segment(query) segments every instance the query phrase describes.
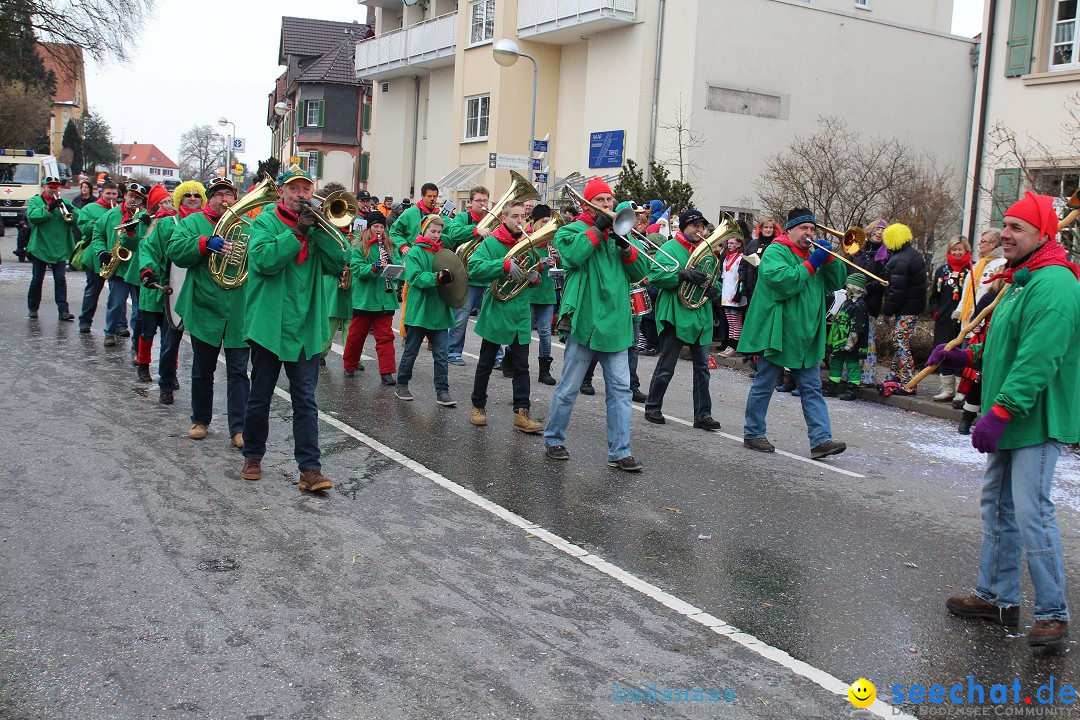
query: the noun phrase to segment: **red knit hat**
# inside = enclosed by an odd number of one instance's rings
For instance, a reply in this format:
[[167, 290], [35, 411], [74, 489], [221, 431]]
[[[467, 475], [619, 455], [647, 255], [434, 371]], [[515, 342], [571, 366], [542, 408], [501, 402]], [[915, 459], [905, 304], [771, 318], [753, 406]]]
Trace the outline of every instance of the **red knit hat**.
[[168, 197], [171, 197], [171, 193], [166, 188], [159, 184], [150, 188], [147, 199], [147, 207], [154, 207], [160, 204], [162, 200]]
[[1006, 211], [1004, 215], [1018, 218], [1031, 224], [1039, 230], [1039, 237], [1048, 236], [1052, 239], [1057, 236], [1059, 223], [1056, 211], [1053, 206], [1053, 198], [1043, 195], [1038, 195], [1027, 190], [1024, 197], [1016, 202]]
[[613, 191], [605, 181], [599, 177], [594, 177], [589, 180], [585, 186], [583, 195], [586, 200], [591, 202], [595, 197], [601, 194], [606, 194], [613, 195]]

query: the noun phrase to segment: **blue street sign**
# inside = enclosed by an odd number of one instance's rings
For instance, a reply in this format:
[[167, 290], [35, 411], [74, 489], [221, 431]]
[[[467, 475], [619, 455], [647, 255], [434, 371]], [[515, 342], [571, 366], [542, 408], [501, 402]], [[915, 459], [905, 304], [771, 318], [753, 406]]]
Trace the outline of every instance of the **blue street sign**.
[[532, 145], [533, 152], [542, 153], [547, 153], [549, 150], [549, 141], [545, 140], [533, 140]]
[[534, 182], [542, 184], [548, 184], [548, 172], [536, 172]]
[[625, 135], [625, 130], [595, 132], [590, 134], [589, 149], [589, 168], [617, 168], [622, 166]]
[[532, 161], [532, 168], [534, 171], [538, 171], [542, 170], [542, 160], [538, 158], [534, 158]]

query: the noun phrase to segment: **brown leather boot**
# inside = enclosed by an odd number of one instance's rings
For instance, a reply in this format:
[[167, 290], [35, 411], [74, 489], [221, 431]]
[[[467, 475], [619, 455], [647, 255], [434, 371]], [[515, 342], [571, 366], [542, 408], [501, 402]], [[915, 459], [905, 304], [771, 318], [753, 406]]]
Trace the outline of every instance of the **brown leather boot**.
[[256, 481], [262, 479], [261, 459], [255, 458], [246, 458], [244, 460], [241, 473], [243, 479]]
[[520, 408], [515, 411], [513, 429], [526, 433], [534, 434], [543, 431], [543, 426], [539, 423], [531, 419], [528, 408]]
[[1011, 627], [1017, 627], [1019, 623], [1019, 606], [1000, 607], [992, 604], [974, 595], [964, 597], [949, 597], [945, 603], [948, 610], [957, 616], [974, 619], [981, 619]]
[[243, 433], [239, 432], [232, 435], [231, 439], [231, 443], [232, 447], [242, 450], [244, 446]]
[[300, 473], [299, 487], [302, 491], [311, 492], [330, 490], [333, 486], [331, 480], [322, 474], [319, 468], [314, 470], [302, 470]]
[[1059, 643], [1068, 637], [1068, 622], [1051, 618], [1045, 620], [1036, 620], [1028, 634], [1028, 642], [1030, 647], [1042, 647]]

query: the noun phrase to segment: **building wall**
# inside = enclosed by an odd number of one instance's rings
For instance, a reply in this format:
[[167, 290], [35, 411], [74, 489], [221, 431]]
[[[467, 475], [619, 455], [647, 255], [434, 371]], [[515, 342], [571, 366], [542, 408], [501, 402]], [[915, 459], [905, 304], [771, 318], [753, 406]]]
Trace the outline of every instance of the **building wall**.
[[414, 89], [412, 78], [396, 78], [387, 82], [389, 86], [387, 93], [382, 91], [382, 81], [374, 82], [374, 112], [372, 124], [371, 188], [381, 196], [390, 195], [397, 200], [407, 194], [410, 170], [413, 137], [415, 130], [413, 121]]
[[795, 4], [810, 5], [817, 8], [857, 14], [862, 14], [882, 20], [945, 32], [950, 32], [954, 0], [866, 0], [866, 8], [857, 5], [855, 0], [781, 0]]

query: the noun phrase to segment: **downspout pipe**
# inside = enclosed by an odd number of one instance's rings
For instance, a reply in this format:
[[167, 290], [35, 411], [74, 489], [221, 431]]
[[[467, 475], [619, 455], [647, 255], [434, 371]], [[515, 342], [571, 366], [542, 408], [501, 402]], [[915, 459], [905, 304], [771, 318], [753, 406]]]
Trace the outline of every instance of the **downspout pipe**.
[[412, 152], [411, 169], [409, 191], [409, 197], [411, 198], [415, 196], [416, 181], [418, 154], [419, 123], [420, 79], [418, 75], [413, 75], [414, 85], [414, 106]]
[[984, 155], [989, 91], [997, 7], [997, 0], [988, 0], [989, 17], [985, 35], [982, 40], [984, 46], [982, 76], [982, 90], [979, 101], [978, 133], [976, 137], [976, 145], [973, 172], [973, 180], [967, 229], [967, 237], [975, 239], [975, 235]]
[[651, 110], [651, 118], [649, 131], [648, 154], [644, 170], [644, 178], [646, 182], [651, 181], [651, 163], [655, 155], [657, 132], [659, 96], [660, 90], [660, 79], [663, 36], [666, 0], [659, 0], [659, 17], [657, 25], [657, 35]]

